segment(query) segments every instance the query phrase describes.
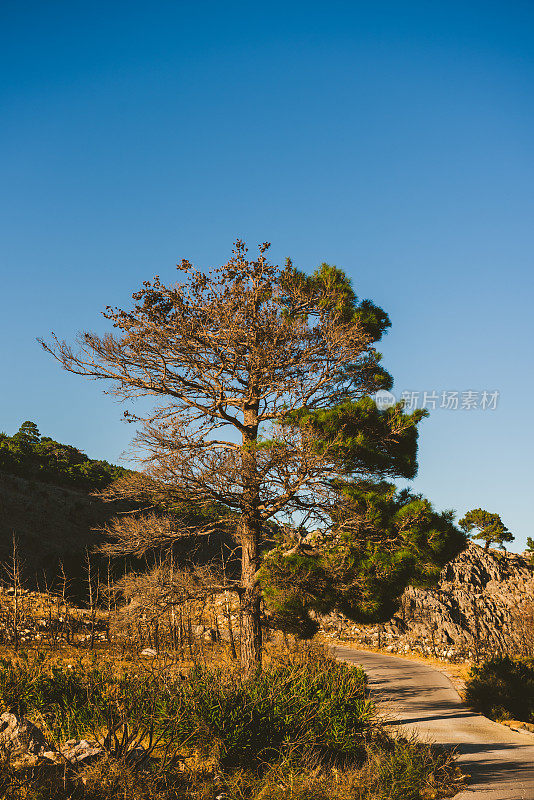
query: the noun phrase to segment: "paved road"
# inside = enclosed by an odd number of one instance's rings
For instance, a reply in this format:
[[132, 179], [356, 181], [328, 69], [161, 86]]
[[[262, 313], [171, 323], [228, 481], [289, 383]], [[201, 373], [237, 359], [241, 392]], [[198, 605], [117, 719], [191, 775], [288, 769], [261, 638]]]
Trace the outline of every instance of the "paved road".
[[401, 726], [406, 730], [414, 730], [421, 739], [456, 747], [459, 753], [459, 764], [464, 773], [470, 775], [465, 789], [454, 800], [534, 800], [534, 735], [515, 732], [469, 710], [462, 702], [446, 675], [417, 662], [377, 653], [338, 646], [332, 649], [338, 658], [362, 665], [368, 675], [370, 687], [379, 698], [392, 724]]

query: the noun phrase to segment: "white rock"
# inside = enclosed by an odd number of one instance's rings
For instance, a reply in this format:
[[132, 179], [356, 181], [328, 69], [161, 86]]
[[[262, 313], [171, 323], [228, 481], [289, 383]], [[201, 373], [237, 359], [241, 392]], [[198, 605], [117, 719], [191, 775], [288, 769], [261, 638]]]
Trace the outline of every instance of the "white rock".
[[4, 712], [0, 717], [0, 753], [6, 757], [10, 757], [28, 754], [39, 755], [50, 748], [42, 732], [38, 727], [22, 716], [9, 712]]

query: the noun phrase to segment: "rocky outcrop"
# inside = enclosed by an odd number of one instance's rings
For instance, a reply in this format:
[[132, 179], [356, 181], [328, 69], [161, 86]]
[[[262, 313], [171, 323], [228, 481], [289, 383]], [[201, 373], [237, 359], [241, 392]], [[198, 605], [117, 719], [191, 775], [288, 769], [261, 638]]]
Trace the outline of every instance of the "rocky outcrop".
[[46, 741], [42, 731], [35, 725], [24, 717], [10, 711], [0, 714], [0, 757], [10, 759], [29, 754], [35, 756], [40, 755], [51, 748]]
[[8, 710], [0, 715], [0, 759], [20, 762], [28, 766], [39, 762], [43, 760], [58, 763], [81, 763], [102, 756], [104, 752], [102, 747], [98, 743], [72, 739], [68, 741], [58, 749], [54, 749], [47, 741], [41, 729], [23, 716]]
[[391, 652], [420, 652], [453, 661], [471, 659], [508, 651], [534, 653], [534, 567], [529, 557], [492, 550], [487, 551], [471, 542], [465, 551], [443, 569], [437, 586], [432, 589], [408, 588], [403, 596], [398, 613], [387, 624], [371, 626], [356, 625], [340, 615], [333, 615], [323, 618], [322, 627], [325, 636], [350, 639], [365, 645], [379, 647]]
[[[25, 767], [41, 764], [84, 765], [104, 757], [106, 750], [100, 743], [83, 739], [71, 739], [56, 748], [49, 744], [40, 728], [23, 716], [10, 711], [0, 714], [0, 761], [9, 761]], [[140, 744], [136, 742], [133, 747], [121, 753], [130, 763], [140, 764], [150, 758], [150, 753]]]

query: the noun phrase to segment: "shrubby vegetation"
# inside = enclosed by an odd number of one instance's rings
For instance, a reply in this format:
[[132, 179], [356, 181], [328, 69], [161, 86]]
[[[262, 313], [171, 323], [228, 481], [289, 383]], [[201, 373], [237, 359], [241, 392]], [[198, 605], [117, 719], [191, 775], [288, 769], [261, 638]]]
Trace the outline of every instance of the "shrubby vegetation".
[[495, 720], [517, 719], [526, 722], [534, 722], [534, 659], [503, 655], [491, 659], [478, 666], [472, 666], [466, 685], [466, 699], [469, 704], [485, 715]]
[[58, 485], [75, 487], [90, 491], [102, 490], [130, 471], [102, 460], [93, 460], [72, 445], [61, 444], [46, 436], [41, 436], [36, 424], [27, 420], [21, 426], [18, 432], [11, 437], [4, 433], [0, 433], [0, 471], [15, 475]]
[[[42, 656], [3, 660], [0, 669], [0, 699], [4, 708], [24, 704], [28, 717], [46, 728], [49, 736], [59, 742], [71, 737], [97, 739], [107, 751], [101, 761], [91, 766], [54, 770], [51, 766], [17, 770], [5, 765], [0, 773], [0, 789], [4, 798], [80, 798], [157, 800], [199, 800], [217, 795], [232, 800], [290, 798], [345, 798], [355, 800], [418, 800], [449, 795], [457, 784], [458, 775], [451, 758], [417, 742], [390, 738], [379, 722], [361, 669], [339, 663], [316, 650], [308, 648], [274, 659], [266, 669], [244, 682], [236, 671], [215, 671], [197, 666], [185, 674], [174, 666], [155, 663], [144, 667], [138, 662], [118, 671], [111, 663], [49, 665]], [[145, 747], [146, 758], [140, 761], [128, 757], [139, 742]]]

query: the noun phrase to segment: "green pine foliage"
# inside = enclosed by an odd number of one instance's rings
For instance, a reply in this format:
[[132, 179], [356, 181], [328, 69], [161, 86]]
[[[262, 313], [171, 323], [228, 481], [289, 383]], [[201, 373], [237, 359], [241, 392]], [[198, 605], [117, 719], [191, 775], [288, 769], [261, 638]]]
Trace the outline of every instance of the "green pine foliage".
[[[459, 522], [459, 526], [475, 540], [481, 540], [485, 542], [485, 549], [487, 549], [492, 545], [497, 545], [502, 549], [506, 549], [504, 544], [514, 540], [514, 536], [505, 526], [497, 513], [492, 513], [479, 508], [468, 511], [465, 515]], [[479, 531], [476, 533], [471, 533], [474, 531]]]
[[319, 534], [309, 544], [287, 551], [283, 542], [266, 556], [261, 572], [262, 584], [272, 626], [303, 636], [312, 636], [318, 627], [310, 611], [324, 614], [336, 609], [358, 623], [383, 622], [390, 618], [397, 608], [402, 593], [408, 584], [423, 586], [435, 584], [442, 567], [465, 547], [465, 535], [453, 525], [453, 512], [436, 512], [429, 501], [406, 490], [398, 491], [395, 486], [385, 482], [350, 482], [338, 484], [340, 504], [331, 510], [333, 526], [331, 532], [323, 536]]
[[[273, 627], [304, 638], [310, 638], [317, 630], [316, 615], [336, 610], [363, 624], [387, 621], [397, 609], [401, 596], [407, 585], [434, 585], [443, 566], [466, 546], [466, 535], [453, 524], [453, 511], [436, 512], [429, 501], [419, 495], [397, 490], [387, 479], [413, 479], [417, 472], [418, 424], [429, 414], [425, 409], [406, 413], [402, 402], [385, 409], [380, 409], [372, 396], [355, 397], [340, 393], [329, 407], [311, 408], [306, 405], [289, 413], [281, 422], [300, 427], [317, 453], [334, 453], [338, 462], [338, 477], [330, 482], [337, 499], [323, 507], [317, 516], [326, 533], [306, 536], [299, 546], [293, 546], [296, 531], [279, 531], [277, 546], [264, 556], [260, 577], [269, 623]], [[347, 277], [336, 267], [324, 264], [311, 276], [297, 275], [311, 287], [326, 285], [336, 289], [328, 295], [336, 301], [335, 311], [348, 323], [357, 319], [373, 342], [379, 341], [390, 326], [389, 316], [369, 300], [358, 302]], [[346, 364], [347, 377], [352, 370], [368, 371], [371, 384], [386, 390], [392, 388], [392, 378], [381, 364], [381, 355], [375, 351], [366, 364]]]
[[0, 471], [28, 479], [91, 491], [103, 490], [116, 480], [130, 471], [102, 460], [94, 460], [73, 446], [59, 443], [49, 437], [41, 435], [36, 424], [27, 420], [12, 437], [0, 432]]
[[386, 409], [379, 409], [372, 397], [364, 397], [355, 402], [345, 401], [329, 408], [315, 411], [304, 409], [291, 415], [291, 420], [312, 432], [317, 450], [330, 448], [333, 440], [341, 438], [337, 449], [346, 473], [378, 475], [382, 477], [393, 477], [414, 478], [417, 472], [417, 458], [418, 424], [429, 413], [425, 410], [417, 410], [410, 414], [405, 414], [402, 402]]

